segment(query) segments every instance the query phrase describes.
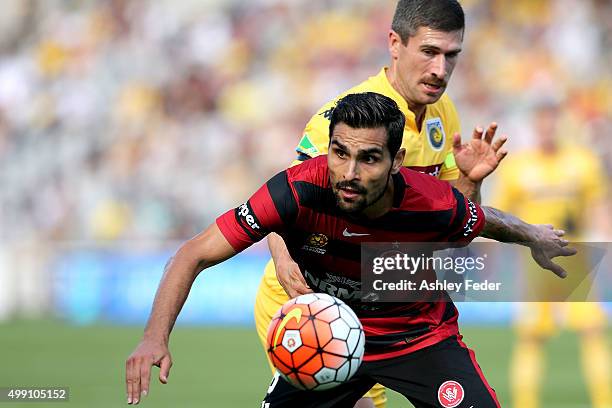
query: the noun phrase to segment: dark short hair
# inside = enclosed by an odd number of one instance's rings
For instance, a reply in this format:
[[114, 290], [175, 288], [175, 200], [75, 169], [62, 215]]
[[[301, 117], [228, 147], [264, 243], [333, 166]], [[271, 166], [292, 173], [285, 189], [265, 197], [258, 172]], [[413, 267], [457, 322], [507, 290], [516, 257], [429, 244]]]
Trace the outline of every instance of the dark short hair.
[[428, 27], [432, 29], [447, 32], [463, 30], [465, 26], [465, 17], [461, 4], [456, 0], [399, 0], [393, 17], [392, 28], [400, 37], [404, 45], [408, 41], [409, 37], [414, 36], [420, 27]]
[[331, 115], [329, 131], [330, 141], [335, 127], [338, 123], [344, 123], [353, 128], [375, 128], [384, 127], [388, 136], [387, 143], [387, 147], [393, 159], [401, 146], [405, 122], [405, 117], [394, 100], [381, 94], [370, 92], [364, 93], [348, 94], [339, 100]]

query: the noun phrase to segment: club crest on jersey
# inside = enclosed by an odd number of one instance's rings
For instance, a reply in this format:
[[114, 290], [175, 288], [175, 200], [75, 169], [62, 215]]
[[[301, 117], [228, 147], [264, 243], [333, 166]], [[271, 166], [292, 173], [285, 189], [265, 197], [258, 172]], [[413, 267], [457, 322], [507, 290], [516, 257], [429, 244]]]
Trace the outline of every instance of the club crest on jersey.
[[437, 118], [433, 118], [426, 121], [426, 128], [427, 138], [432, 149], [439, 151], [444, 147], [446, 137], [441, 120], [438, 116]]
[[438, 400], [442, 407], [447, 408], [452, 408], [456, 407], [463, 401], [464, 397], [464, 390], [460, 383], [450, 380], [445, 382], [438, 388]]
[[301, 248], [304, 250], [316, 253], [322, 255], [326, 253], [325, 245], [326, 246], [329, 240], [327, 236], [323, 234], [319, 233], [312, 233], [308, 238], [305, 245]]

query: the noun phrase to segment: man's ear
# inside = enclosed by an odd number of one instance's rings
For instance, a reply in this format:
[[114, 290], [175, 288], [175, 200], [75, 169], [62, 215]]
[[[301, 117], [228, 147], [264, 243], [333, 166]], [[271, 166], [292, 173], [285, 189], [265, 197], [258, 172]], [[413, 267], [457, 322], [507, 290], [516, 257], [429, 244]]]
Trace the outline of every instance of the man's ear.
[[389, 52], [393, 60], [399, 58], [399, 48], [402, 44], [401, 38], [400, 38], [399, 34], [394, 31], [395, 30], [390, 30], [388, 36], [388, 46]]
[[397, 174], [400, 170], [403, 165], [404, 160], [406, 153], [406, 149], [404, 148], [400, 148], [396, 154], [394, 159], [393, 161], [392, 168], [391, 170], [392, 174]]

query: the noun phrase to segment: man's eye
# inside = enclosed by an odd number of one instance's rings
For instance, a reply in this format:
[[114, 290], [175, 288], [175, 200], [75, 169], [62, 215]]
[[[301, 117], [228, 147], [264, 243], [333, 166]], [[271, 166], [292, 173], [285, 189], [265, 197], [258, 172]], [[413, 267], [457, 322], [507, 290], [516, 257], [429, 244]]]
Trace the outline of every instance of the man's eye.
[[336, 154], [339, 158], [343, 158], [346, 157], [346, 153], [344, 151], [340, 150], [336, 150]]
[[377, 160], [378, 159], [372, 156], [365, 156], [363, 160], [365, 163], [370, 164], [375, 163]]
[[426, 49], [422, 51], [424, 52], [423, 53], [428, 56], [434, 56], [435, 54], [436, 53], [432, 50], [430, 49]]

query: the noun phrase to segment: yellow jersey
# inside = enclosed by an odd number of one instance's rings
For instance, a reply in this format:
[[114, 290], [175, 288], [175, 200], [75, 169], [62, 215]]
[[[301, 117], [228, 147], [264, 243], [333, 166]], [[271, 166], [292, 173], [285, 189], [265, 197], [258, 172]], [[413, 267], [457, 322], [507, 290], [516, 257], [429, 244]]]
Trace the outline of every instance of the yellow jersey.
[[404, 99], [389, 83], [386, 73], [387, 68], [383, 68], [377, 75], [370, 78], [340, 95], [335, 99], [325, 104], [310, 120], [306, 125], [302, 139], [296, 149], [299, 160], [327, 153], [329, 142], [329, 128], [331, 113], [338, 100], [349, 93], [375, 92], [389, 97], [395, 101], [406, 118], [406, 122], [403, 136], [402, 147], [406, 149], [406, 156], [404, 162], [404, 166], [429, 174], [444, 180], [454, 180], [458, 178], [459, 171], [455, 163], [452, 146], [452, 138], [454, 134], [460, 132], [460, 124], [457, 112], [450, 98], [445, 94], [434, 104], [427, 105], [422, 127], [418, 131], [415, 115], [408, 107], [407, 103]]
[[586, 149], [574, 146], [560, 146], [554, 154], [546, 154], [538, 150], [529, 150], [510, 156], [498, 170], [498, 192], [495, 198], [495, 207], [510, 212], [529, 223], [550, 224], [565, 231], [572, 239], [580, 239], [584, 233], [589, 207], [604, 197], [606, 189], [605, 173], [596, 155]]

